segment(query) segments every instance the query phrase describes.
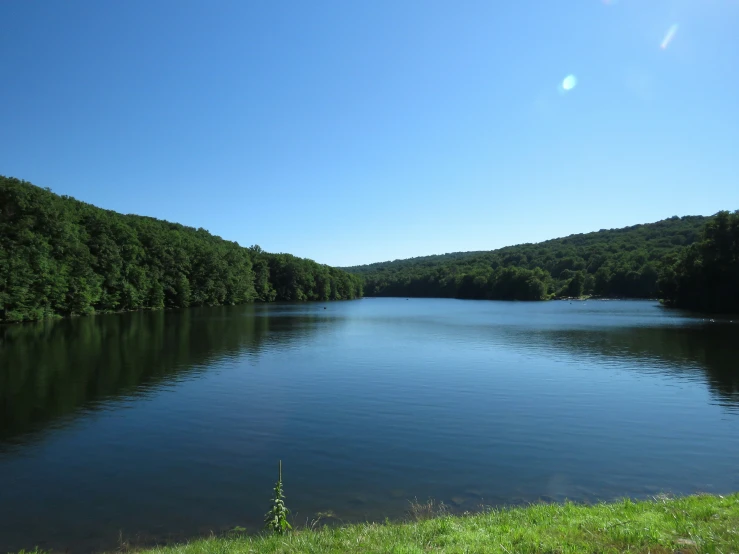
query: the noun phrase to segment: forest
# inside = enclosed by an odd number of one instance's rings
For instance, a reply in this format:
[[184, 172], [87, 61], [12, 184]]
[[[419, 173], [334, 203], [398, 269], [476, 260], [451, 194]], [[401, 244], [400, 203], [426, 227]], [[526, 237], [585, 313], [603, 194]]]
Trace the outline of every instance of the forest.
[[739, 314], [739, 210], [732, 213], [723, 210], [717, 214], [706, 224], [699, 241], [682, 250], [677, 259], [663, 268], [659, 282], [661, 297], [669, 304], [679, 307], [710, 312]]
[[661, 298], [674, 306], [711, 311], [738, 311], [739, 253], [738, 213], [721, 212], [710, 218], [699, 216], [673, 217], [659, 222], [575, 235], [534, 244], [523, 244], [486, 252], [462, 252], [342, 268], [365, 279], [364, 290], [366, 296], [441, 297], [472, 299], [539, 300], [587, 295], [628, 298]]
[[568, 236], [535, 244], [525, 244], [484, 252], [461, 252], [336, 269], [288, 254], [266, 253], [258, 245], [245, 248], [201, 230], [144, 216], [125, 215], [96, 207], [13, 178], [0, 177], [0, 322], [13, 322], [91, 313], [256, 302], [352, 299], [363, 296], [445, 297], [467, 299], [541, 300], [589, 295], [628, 298], [660, 298], [670, 305], [703, 311], [739, 313], [739, 212], [721, 212], [711, 217], [694, 216], [674, 217], [654, 223]]
[[288, 254], [270, 254], [255, 246], [247, 248], [213, 235], [201, 228], [197, 229], [148, 217], [121, 214], [96, 207], [13, 178], [0, 176], [0, 322], [35, 320], [56, 316], [81, 315], [103, 312], [238, 304], [252, 302], [353, 299], [363, 295], [362, 277]]

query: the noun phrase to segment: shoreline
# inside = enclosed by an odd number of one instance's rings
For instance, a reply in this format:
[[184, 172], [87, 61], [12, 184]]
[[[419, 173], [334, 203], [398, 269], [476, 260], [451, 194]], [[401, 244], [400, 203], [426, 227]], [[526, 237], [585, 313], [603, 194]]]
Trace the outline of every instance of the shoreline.
[[460, 515], [448, 515], [443, 504], [412, 504], [408, 521], [323, 526], [320, 521], [293, 522], [294, 530], [283, 535], [249, 534], [238, 531], [222, 536], [213, 536], [176, 545], [141, 549], [124, 545], [122, 550], [148, 554], [280, 553], [297, 552], [328, 553], [351, 552], [401, 553], [444, 552], [487, 552], [504, 554], [556, 552], [581, 553], [599, 552], [604, 553], [630, 552], [666, 554], [708, 552], [735, 552], [739, 550], [739, 492], [726, 496], [705, 494], [680, 497], [657, 496], [647, 501], [624, 500], [593, 505], [544, 503], [498, 509]]

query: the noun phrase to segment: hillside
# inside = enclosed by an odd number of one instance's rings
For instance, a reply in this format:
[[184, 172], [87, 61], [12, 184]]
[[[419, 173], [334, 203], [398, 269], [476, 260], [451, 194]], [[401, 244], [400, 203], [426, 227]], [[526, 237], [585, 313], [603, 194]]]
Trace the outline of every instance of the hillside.
[[659, 295], [658, 280], [661, 269], [676, 262], [685, 248], [698, 241], [709, 218], [698, 216], [675, 217], [654, 223], [568, 236], [535, 244], [523, 244], [486, 252], [462, 252], [342, 268], [365, 279], [365, 295], [370, 296], [399, 296], [537, 300], [556, 296], [579, 296], [583, 294], [637, 298], [653, 298]]
[[287, 254], [268, 254], [257, 246], [245, 248], [199, 229], [141, 216], [120, 214], [93, 206], [17, 179], [0, 176], [0, 322], [35, 320], [52, 316], [80, 315], [98, 312], [246, 303], [254, 301], [351, 299], [362, 295], [362, 279], [341, 270]]

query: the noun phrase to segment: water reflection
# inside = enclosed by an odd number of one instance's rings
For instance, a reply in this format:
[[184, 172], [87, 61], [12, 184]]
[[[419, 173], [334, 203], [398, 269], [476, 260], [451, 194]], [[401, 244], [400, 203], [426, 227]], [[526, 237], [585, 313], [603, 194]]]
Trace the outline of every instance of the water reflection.
[[[264, 348], [289, 347], [314, 333], [328, 330], [346, 317], [287, 305], [253, 305], [108, 315], [0, 327], [0, 444], [18, 442], [29, 433], [63, 423], [80, 410], [93, 410], [106, 400], [146, 394], [151, 388], [177, 380], [195, 376], [220, 360], [246, 356], [256, 361]], [[565, 355], [589, 357], [601, 363], [608, 360], [642, 362], [633, 367], [639, 371], [660, 371], [690, 380], [705, 380], [718, 401], [727, 406], [739, 405], [739, 325], [721, 323], [673, 325], [654, 327], [629, 326], [600, 328], [564, 324], [563, 329], [545, 325], [520, 326], [499, 324], [473, 327], [467, 330], [475, 334], [485, 334], [490, 342], [527, 349], [551, 349]], [[417, 319], [398, 316], [387, 320], [388, 324], [412, 324], [419, 330], [424, 326]], [[425, 323], [429, 332], [438, 331], [438, 322], [429, 317]]]
[[5, 327], [0, 332], [0, 546], [13, 550], [31, 547], [78, 551], [114, 550], [120, 529], [147, 545], [240, 526], [258, 530], [278, 458], [289, 468], [289, 504], [300, 521], [320, 511], [334, 511], [344, 522], [402, 517], [409, 499], [435, 497], [463, 511], [484, 504], [526, 503], [541, 498], [591, 501], [668, 492], [726, 492], [739, 488], [737, 466], [739, 325], [711, 324], [643, 302], [585, 303], [512, 303], [382, 299], [329, 304], [264, 305], [116, 315]]
[[288, 345], [305, 339], [323, 325], [330, 324], [331, 319], [306, 313], [284, 313], [279, 306], [251, 306], [201, 308], [177, 311], [141, 312], [70, 319], [0, 327], [0, 445], [26, 440], [28, 434], [69, 421], [69, 417], [83, 410], [94, 410], [104, 402], [118, 398], [144, 395], [155, 387], [174, 381], [196, 376], [227, 358], [248, 357], [256, 361], [262, 349]]
[[729, 407], [739, 405], [739, 326], [727, 324], [716, 323], [675, 326], [656, 327], [593, 329], [545, 329], [522, 336], [518, 333], [506, 333], [507, 341], [531, 348], [553, 349], [567, 355], [589, 358], [602, 364], [610, 362], [642, 372], [661, 372], [673, 377], [706, 383], [719, 403]]

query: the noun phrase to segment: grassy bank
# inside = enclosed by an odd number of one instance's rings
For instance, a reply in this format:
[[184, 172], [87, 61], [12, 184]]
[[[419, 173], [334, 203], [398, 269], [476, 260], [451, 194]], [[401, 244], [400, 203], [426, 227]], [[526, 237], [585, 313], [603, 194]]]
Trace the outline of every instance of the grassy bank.
[[629, 552], [648, 553], [739, 553], [739, 493], [727, 497], [704, 495], [676, 499], [658, 498], [653, 501], [637, 502], [628, 501], [590, 506], [570, 504], [532, 505], [528, 507], [494, 510], [472, 515], [456, 516], [433, 514], [423, 510], [415, 511], [419, 521], [380, 524], [372, 523], [298, 530], [283, 536], [239, 536], [205, 539], [178, 546], [147, 550], [146, 553], [171, 554], [278, 553], [297, 552], [324, 553], [357, 552], [380, 553], [470, 552], [513, 553], [603, 553]]

